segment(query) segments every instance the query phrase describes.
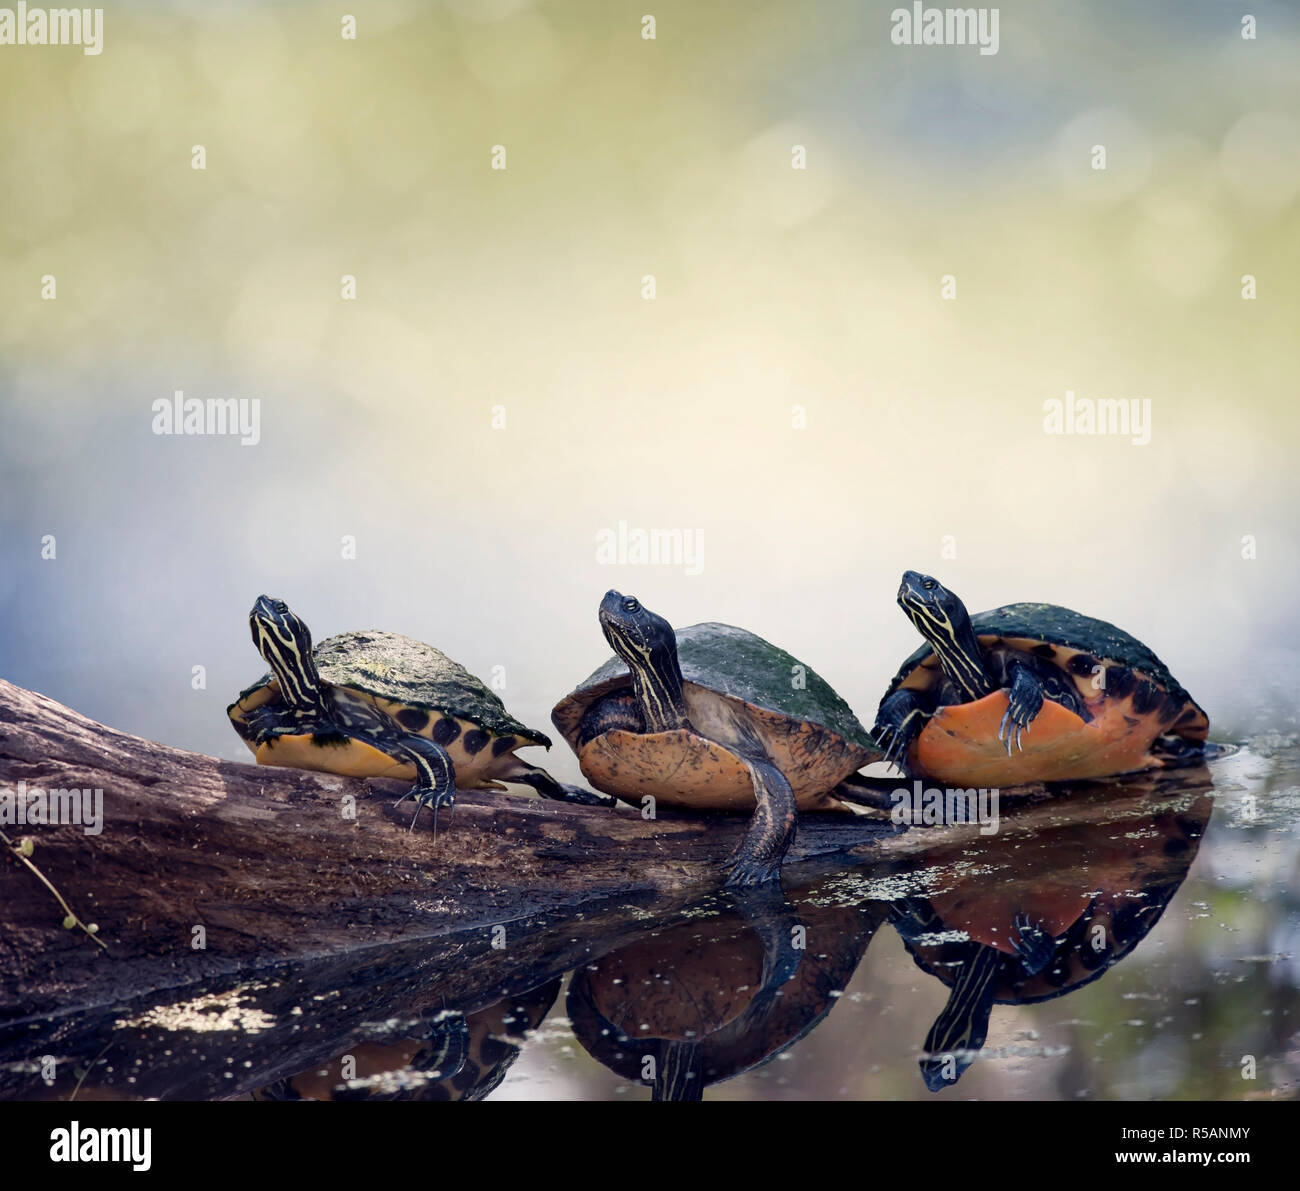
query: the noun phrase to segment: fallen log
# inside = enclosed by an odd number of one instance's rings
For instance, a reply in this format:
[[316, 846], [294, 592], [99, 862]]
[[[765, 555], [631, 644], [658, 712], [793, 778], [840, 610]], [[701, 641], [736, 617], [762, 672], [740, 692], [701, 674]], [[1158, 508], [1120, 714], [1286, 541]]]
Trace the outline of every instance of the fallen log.
[[[675, 814], [647, 822], [636, 811], [564, 805], [512, 794], [462, 793], [453, 812], [442, 814], [436, 840], [424, 820], [411, 832], [409, 806], [393, 809], [404, 784], [234, 763], [173, 748], [105, 727], [44, 696], [0, 681], [0, 799], [39, 791], [102, 790], [102, 830], [77, 822], [0, 823], [13, 846], [0, 846], [0, 1024], [136, 998], [143, 989], [175, 988], [258, 967], [509, 923], [621, 899], [630, 906], [684, 901], [721, 885], [720, 864], [743, 833], [747, 816]], [[786, 865], [868, 850], [897, 831], [884, 816], [806, 815]], [[63, 928], [66, 908], [95, 933]]]

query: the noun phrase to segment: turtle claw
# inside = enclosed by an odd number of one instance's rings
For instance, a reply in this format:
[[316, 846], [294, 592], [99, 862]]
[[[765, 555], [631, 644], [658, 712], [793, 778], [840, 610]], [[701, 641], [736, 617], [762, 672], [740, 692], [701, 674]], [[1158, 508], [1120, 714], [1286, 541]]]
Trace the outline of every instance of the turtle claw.
[[888, 724], [883, 724], [874, 731], [876, 742], [884, 748], [884, 760], [887, 764], [906, 771], [905, 760], [906, 749], [903, 736], [896, 728]]
[[998, 739], [1005, 742], [1007, 755], [1011, 756], [1014, 750], [1024, 752], [1023, 737], [1029, 733], [1033, 721], [1041, 709], [1044, 697], [1041, 683], [1023, 668], [1018, 668], [1007, 692], [1008, 705], [1000, 724]]
[[415, 786], [398, 800], [393, 807], [399, 806], [409, 798], [416, 798], [416, 810], [407, 831], [413, 831], [419, 818], [421, 811], [427, 806], [432, 806], [434, 815], [433, 832], [435, 839], [437, 834], [438, 810], [443, 807], [452, 808], [455, 802], [454, 794], [447, 791], [438, 791], [430, 787]]
[[1012, 751], [1012, 733], [1009, 729], [1009, 722], [1011, 718], [1011, 714], [1010, 707], [1001, 719], [998, 734], [998, 741], [1004, 744], [1007, 755], [1011, 757]]
[[1021, 912], [1016, 914], [1013, 920], [1010, 942], [1028, 974], [1036, 975], [1046, 967], [1055, 953], [1056, 941], [1041, 925], [1030, 920], [1026, 914]]
[[1013, 756], [1013, 750], [1024, 752], [1023, 737], [1030, 732], [1030, 725], [1022, 722], [1016, 715], [1014, 707], [1009, 706], [1000, 723], [998, 735], [998, 740], [1004, 743], [1008, 757]]

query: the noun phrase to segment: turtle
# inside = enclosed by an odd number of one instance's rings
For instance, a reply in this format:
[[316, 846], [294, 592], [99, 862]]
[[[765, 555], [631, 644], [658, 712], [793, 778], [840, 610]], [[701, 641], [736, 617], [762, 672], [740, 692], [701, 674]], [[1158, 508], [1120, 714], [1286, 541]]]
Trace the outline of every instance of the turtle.
[[797, 810], [853, 811], [847, 800], [833, 792], [841, 781], [882, 754], [847, 704], [820, 676], [785, 651], [745, 629], [712, 621], [677, 630], [635, 598], [611, 589], [599, 603], [599, 627], [616, 654], [554, 707], [551, 721], [577, 754], [582, 773], [593, 786], [636, 806], [648, 796], [665, 805], [707, 810], [754, 810], [748, 830], [727, 863], [727, 886], [754, 885], [779, 878], [781, 860], [795, 837]]
[[527, 785], [546, 798], [592, 805], [614, 805], [615, 799], [558, 782], [549, 773], [515, 756], [518, 748], [534, 745], [552, 746], [550, 738], [510, 717], [500, 699], [472, 674], [434, 647], [395, 633], [377, 631], [345, 632], [313, 646], [309, 627], [280, 599], [261, 595], [248, 615], [252, 639], [271, 671], [242, 692], [226, 713], [259, 764], [297, 767], [346, 775], [413, 778], [416, 784], [401, 800], [416, 798], [416, 820], [425, 805], [437, 808], [454, 806], [455, 789], [502, 789], [502, 780]]
[[684, 907], [672, 922], [657, 922], [652, 932], [576, 968], [570, 982], [565, 1012], [576, 1040], [595, 1058], [628, 1081], [650, 1084], [652, 1100], [701, 1100], [706, 1087], [762, 1065], [807, 1036], [834, 1007], [885, 916], [885, 902], [873, 913], [840, 904], [824, 889], [787, 902], [779, 885], [769, 884], [709, 896]]
[[446, 1008], [440, 996], [436, 1005], [423, 1010], [417, 1023], [396, 1026], [389, 1022], [372, 1037], [352, 1042], [345, 1053], [293, 1076], [282, 1078], [251, 1093], [253, 1100], [409, 1100], [486, 1100], [505, 1078], [528, 1038], [550, 1011], [559, 994], [563, 978], [557, 977], [524, 993], [505, 996], [480, 1009], [466, 1012]]
[[1103, 778], [1147, 769], [1199, 763], [1207, 758], [1208, 718], [1149, 647], [1110, 623], [1048, 603], [1014, 603], [970, 616], [961, 600], [933, 577], [909, 570], [903, 574], [897, 601], [927, 642], [901, 665], [881, 701], [872, 731], [891, 761], [907, 772], [962, 786], [998, 787], [1037, 782]]
[[[952, 875], [952, 883], [924, 895], [898, 899], [891, 908], [891, 921], [917, 965], [949, 988], [949, 998], [925, 1038], [919, 1069], [929, 1091], [940, 1091], [958, 1081], [984, 1045], [995, 1004], [1032, 1004], [1067, 994], [1093, 981], [1132, 952], [1151, 930], [1187, 876], [1214, 807], [1207, 767], [1173, 773], [1159, 771], [1124, 780], [1131, 808], [1123, 818], [1057, 822], [1027, 838], [1022, 834], [988, 838], [972, 853], [969, 839], [925, 852], [915, 861], [924, 872]], [[1142, 830], [1123, 831], [1125, 821], [1139, 824]]]

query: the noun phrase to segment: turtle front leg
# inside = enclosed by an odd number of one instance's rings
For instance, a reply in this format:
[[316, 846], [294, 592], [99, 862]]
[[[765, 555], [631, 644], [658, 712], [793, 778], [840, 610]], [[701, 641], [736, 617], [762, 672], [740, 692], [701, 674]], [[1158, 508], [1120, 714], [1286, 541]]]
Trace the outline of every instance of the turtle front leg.
[[1012, 680], [1008, 693], [1009, 705], [999, 727], [998, 740], [1004, 741], [1008, 757], [1012, 755], [1013, 745], [1023, 751], [1022, 734], [1028, 732], [1033, 720], [1041, 710], [1044, 700], [1044, 689], [1041, 679], [1023, 664], [1013, 663], [1010, 668]]
[[542, 769], [521, 763], [521, 767], [508, 775], [504, 775], [504, 779], [533, 787], [543, 798], [581, 805], [610, 807], [616, 805], [617, 799], [613, 796], [596, 793], [577, 786], [562, 783]]
[[432, 806], [434, 811], [434, 833], [437, 828], [437, 812], [441, 807], [453, 807], [455, 799], [455, 775], [454, 766], [446, 750], [431, 740], [413, 734], [398, 743], [377, 745], [390, 755], [410, 760], [414, 764], [417, 774], [417, 784], [393, 805], [397, 806], [412, 796], [416, 799], [416, 811], [408, 830], [413, 830], [421, 810], [427, 805]]
[[885, 750], [884, 760], [910, 775], [910, 768], [907, 760], [910, 748], [921, 732], [932, 712], [926, 701], [914, 691], [903, 689], [895, 692], [881, 703], [872, 733], [878, 745]]
[[1041, 921], [1035, 922], [1023, 913], [1018, 913], [1014, 918], [1009, 940], [1021, 962], [1024, 969], [1030, 976], [1036, 975], [1044, 969], [1054, 956], [1056, 941], [1045, 929]]
[[795, 796], [788, 780], [776, 766], [765, 760], [742, 758], [751, 774], [757, 806], [744, 837], [726, 863], [728, 874], [725, 887], [757, 885], [779, 879], [782, 859], [795, 838], [797, 817]]
[[249, 737], [259, 746], [280, 735], [299, 734], [312, 730], [312, 725], [301, 721], [279, 704], [270, 704], [244, 713], [245, 726]]

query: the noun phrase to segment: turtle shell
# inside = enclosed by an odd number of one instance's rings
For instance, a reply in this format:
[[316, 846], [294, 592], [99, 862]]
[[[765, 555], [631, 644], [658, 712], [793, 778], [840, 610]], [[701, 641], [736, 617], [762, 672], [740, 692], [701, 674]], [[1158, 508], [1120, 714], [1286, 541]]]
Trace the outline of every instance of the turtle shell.
[[[913, 743], [909, 758], [915, 771], [956, 785], [1013, 785], [1027, 782], [1099, 778], [1163, 765], [1166, 761], [1151, 752], [1153, 741], [1167, 734], [1202, 743], [1208, 735], [1209, 719], [1149, 647], [1114, 625], [1056, 605], [1018, 602], [972, 616], [970, 620], [984, 651], [1010, 650], [1033, 655], [1056, 666], [1071, 678], [1090, 715], [1087, 721], [1049, 699], [1022, 739], [1022, 750], [1009, 757], [997, 733], [1008, 702], [1005, 690], [971, 702], [940, 708]], [[904, 661], [884, 697], [899, 689], [930, 690], [943, 679], [938, 659], [927, 642]]]
[[605, 695], [631, 688], [631, 673], [621, 658], [611, 658], [554, 707], [552, 722], [577, 753], [583, 773], [595, 786], [633, 802], [648, 794], [667, 804], [709, 809], [753, 809], [754, 799], [751, 776], [734, 752], [713, 740], [710, 727], [741, 716], [756, 730], [770, 756], [790, 782], [802, 809], [848, 809], [825, 793], [846, 777], [882, 754], [845, 701], [820, 676], [789, 653], [746, 630], [710, 621], [676, 630], [677, 650], [692, 729], [644, 734], [615, 730], [579, 746], [578, 729], [586, 710]]
[[[993, 999], [1000, 1004], [1030, 1004], [1059, 997], [1093, 981], [1133, 951], [1155, 925], [1190, 871], [1213, 809], [1208, 772], [1203, 767], [1182, 781], [1191, 802], [1141, 819], [1141, 831], [1122, 831], [1112, 820], [1055, 831], [1030, 847], [1001, 845], [985, 850], [970, 871], [980, 877], [962, 876], [956, 887], [913, 906], [897, 925], [915, 964], [947, 985], [953, 986], [970, 941], [995, 948], [1009, 958], [999, 970]], [[1022, 971], [1007, 940], [1015, 913], [1024, 911], [1055, 939], [1052, 960], [1036, 975]], [[990, 858], [1003, 861], [1003, 870], [990, 882]], [[941, 857], [926, 855], [926, 864], [951, 862], [946, 852]]]
[[[498, 735], [513, 735], [549, 747], [552, 741], [544, 734], [523, 725], [509, 714], [501, 700], [477, 677], [436, 648], [403, 635], [381, 631], [346, 632], [324, 640], [312, 650], [321, 679], [332, 686], [350, 689], [402, 707], [439, 712], [470, 722]], [[250, 704], [250, 696], [272, 685], [270, 673], [242, 692], [231, 709]]]
[[[550, 746], [551, 739], [513, 719], [498, 698], [478, 679], [434, 647], [397, 634], [371, 631], [340, 634], [321, 642], [313, 651], [321, 679], [335, 690], [335, 699], [360, 701], [393, 720], [405, 732], [430, 738], [444, 747], [455, 768], [457, 786], [463, 789], [500, 789], [499, 781], [510, 780], [521, 765], [513, 750], [531, 744]], [[290, 721], [277, 731], [256, 728], [259, 709], [273, 705], [280, 695], [278, 683], [269, 674], [243, 692], [228, 709], [228, 718], [259, 764], [296, 767], [358, 777], [415, 778], [415, 768], [366, 741], [298, 732]]]
[[737, 911], [702, 913], [698, 903], [689, 921], [658, 928], [654, 934], [576, 968], [570, 982], [566, 1011], [575, 1037], [588, 1053], [625, 1079], [638, 1084], [646, 1079], [645, 1056], [656, 1056], [656, 1069], [663, 1066], [666, 1042], [698, 1046], [699, 1071], [703, 1084], [715, 1084], [758, 1066], [806, 1036], [835, 1006], [884, 916], [883, 906], [866, 913], [859, 906], [799, 901], [797, 923], [820, 945], [804, 950], [797, 968], [785, 983], [773, 978], [764, 986], [765, 945], [753, 921]]

